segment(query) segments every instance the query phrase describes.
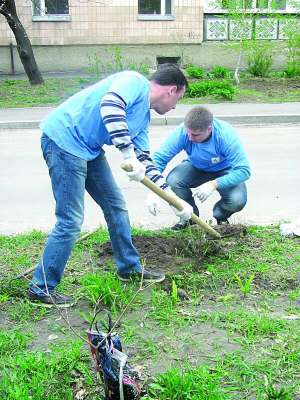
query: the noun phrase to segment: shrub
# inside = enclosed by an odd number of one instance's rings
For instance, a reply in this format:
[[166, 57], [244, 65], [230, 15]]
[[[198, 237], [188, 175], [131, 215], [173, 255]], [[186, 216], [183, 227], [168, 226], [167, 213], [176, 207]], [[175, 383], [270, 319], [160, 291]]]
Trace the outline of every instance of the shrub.
[[150, 66], [148, 58], [141, 62], [132, 62], [132, 58], [127, 57], [123, 55], [123, 51], [121, 47], [112, 47], [105, 49], [105, 55], [100, 55], [96, 53], [89, 55], [88, 67], [86, 68], [87, 72], [98, 77], [102, 77], [108, 73], [112, 73], [129, 69], [137, 71], [146, 76], [148, 76], [150, 72]]
[[235, 93], [235, 89], [233, 85], [228, 81], [220, 81], [205, 80], [191, 83], [190, 84], [186, 93], [190, 97], [201, 97], [211, 95], [231, 100], [233, 99]]
[[190, 65], [190, 66], [185, 69], [185, 70], [187, 74], [190, 78], [195, 78], [200, 79], [204, 77], [205, 73], [205, 72], [202, 68], [195, 65]]
[[295, 77], [300, 76], [300, 33], [296, 33], [290, 32], [288, 35], [288, 39], [287, 43], [288, 49], [288, 59], [284, 72], [287, 77]]
[[270, 42], [266, 42], [258, 41], [253, 40], [253, 41], [248, 42], [248, 45], [246, 49], [246, 55], [249, 73], [254, 76], [261, 77], [266, 77], [270, 72], [273, 60], [272, 48]]
[[208, 74], [208, 76], [212, 78], [223, 79], [230, 79], [232, 76], [232, 72], [227, 68], [219, 65], [215, 65], [212, 69]]

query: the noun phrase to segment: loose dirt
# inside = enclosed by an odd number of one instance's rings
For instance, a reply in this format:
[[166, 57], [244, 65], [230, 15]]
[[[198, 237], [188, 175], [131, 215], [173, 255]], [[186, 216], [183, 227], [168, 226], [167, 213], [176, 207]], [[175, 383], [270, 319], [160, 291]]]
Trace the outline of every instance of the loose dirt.
[[[153, 235], [154, 236], [133, 236], [132, 240], [134, 245], [137, 249], [144, 263], [147, 268], [158, 268], [162, 270], [167, 274], [175, 274], [179, 272], [184, 264], [191, 264], [197, 267], [201, 267], [201, 261], [207, 256], [220, 254], [227, 250], [227, 246], [220, 240], [213, 240], [209, 237], [204, 235], [202, 231], [196, 225], [189, 228], [190, 230], [190, 235], [182, 236], [179, 231], [178, 236], [174, 237], [167, 236], [165, 237]], [[246, 227], [243, 225], [220, 225], [213, 228], [218, 231], [222, 237], [236, 237], [237, 239], [246, 235]], [[98, 246], [99, 262], [102, 266], [113, 260], [113, 253], [110, 241]]]

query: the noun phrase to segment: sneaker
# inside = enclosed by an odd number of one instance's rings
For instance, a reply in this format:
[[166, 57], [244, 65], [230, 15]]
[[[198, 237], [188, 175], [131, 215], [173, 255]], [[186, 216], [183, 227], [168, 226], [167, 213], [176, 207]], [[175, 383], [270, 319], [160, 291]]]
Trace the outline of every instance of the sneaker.
[[171, 229], [176, 231], [184, 229], [190, 226], [195, 225], [195, 222], [194, 222], [190, 220], [186, 221], [183, 221], [185, 222], [180, 221], [173, 226], [172, 225]]
[[135, 279], [140, 281], [143, 276], [143, 281], [150, 282], [154, 282], [158, 283], [164, 281], [165, 277], [165, 275], [161, 273], [157, 272], [151, 271], [144, 269], [143, 271], [139, 271], [132, 273], [123, 273], [117, 272], [118, 276], [121, 281], [128, 281], [135, 280]]
[[36, 294], [30, 290], [28, 292], [28, 297], [30, 301], [36, 305], [38, 305], [48, 307], [52, 307], [56, 306], [57, 307], [64, 308], [71, 307], [74, 303], [72, 298], [68, 296], [54, 292], [50, 294], [52, 295], [43, 295], [41, 296]]

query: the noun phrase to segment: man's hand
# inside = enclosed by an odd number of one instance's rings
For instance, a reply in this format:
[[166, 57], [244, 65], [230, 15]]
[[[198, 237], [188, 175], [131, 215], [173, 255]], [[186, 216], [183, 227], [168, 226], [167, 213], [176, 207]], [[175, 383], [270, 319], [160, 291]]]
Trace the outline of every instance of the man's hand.
[[193, 211], [193, 207], [182, 199], [180, 199], [180, 203], [182, 204], [183, 208], [182, 210], [178, 210], [178, 209], [172, 206], [171, 207], [176, 216], [180, 218], [181, 221], [187, 221], [191, 218]]
[[159, 208], [161, 203], [160, 199], [156, 194], [152, 193], [150, 193], [147, 197], [146, 201], [146, 205], [148, 209], [149, 212], [154, 216], [155, 216], [160, 212]]
[[181, 211], [176, 208], [172, 206], [171, 207], [176, 216], [180, 218], [182, 220], [187, 221], [191, 218], [193, 211], [193, 207], [185, 201], [180, 198], [168, 187], [168, 188], [164, 190], [169, 194], [175, 196], [180, 203], [182, 204], [183, 208]]
[[135, 157], [129, 157], [131, 158], [127, 158], [124, 160], [127, 166], [131, 168], [131, 172], [127, 172], [127, 176], [128, 176], [130, 180], [138, 181], [138, 182], [144, 179], [146, 170], [146, 167]]
[[209, 181], [192, 190], [193, 194], [193, 198], [194, 197], [198, 198], [201, 202], [203, 202], [216, 190], [217, 186], [217, 183], [214, 179], [213, 181]]

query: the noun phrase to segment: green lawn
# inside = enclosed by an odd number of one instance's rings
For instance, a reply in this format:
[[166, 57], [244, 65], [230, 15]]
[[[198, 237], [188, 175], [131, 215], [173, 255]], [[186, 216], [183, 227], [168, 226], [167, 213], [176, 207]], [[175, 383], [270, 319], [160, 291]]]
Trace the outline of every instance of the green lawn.
[[[95, 77], [76, 77], [74, 78], [53, 78], [45, 79], [45, 85], [30, 86], [27, 80], [0, 80], [0, 108], [21, 107], [48, 106], [57, 105], [75, 93], [97, 81]], [[300, 101], [300, 93], [298, 79], [276, 78], [272, 77], [268, 78], [251, 78], [247, 75], [242, 77], [240, 86], [236, 88], [236, 92], [232, 101], [235, 102], [247, 102], [270, 103]], [[213, 103], [230, 101], [220, 97], [210, 96], [196, 98], [184, 98], [181, 103], [186, 104]]]

